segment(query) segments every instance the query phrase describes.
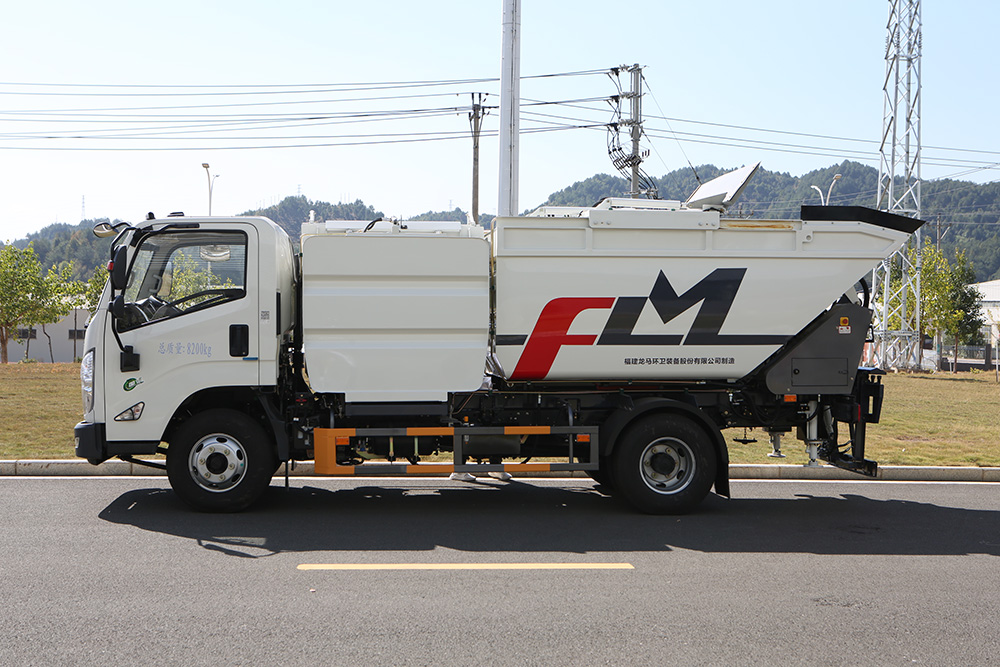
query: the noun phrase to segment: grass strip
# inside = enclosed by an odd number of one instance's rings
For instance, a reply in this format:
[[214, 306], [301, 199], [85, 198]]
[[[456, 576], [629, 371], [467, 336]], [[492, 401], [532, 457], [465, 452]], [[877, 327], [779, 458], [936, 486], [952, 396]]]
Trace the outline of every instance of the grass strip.
[[[885, 376], [886, 394], [881, 423], [869, 426], [867, 456], [884, 465], [1000, 466], [1000, 384], [995, 383], [994, 373], [969, 372], [954, 374], [890, 374]], [[82, 407], [78, 364], [14, 363], [0, 366], [0, 459], [73, 459], [73, 428], [80, 419]], [[729, 429], [724, 432], [729, 443], [731, 463], [772, 463], [801, 464], [806, 461], [804, 445], [791, 434], [783, 439], [782, 450], [788, 458], [780, 459], [766, 457], [771, 450], [767, 434], [758, 428], [747, 433], [758, 442], [745, 444], [734, 441], [744, 436], [743, 429]]]

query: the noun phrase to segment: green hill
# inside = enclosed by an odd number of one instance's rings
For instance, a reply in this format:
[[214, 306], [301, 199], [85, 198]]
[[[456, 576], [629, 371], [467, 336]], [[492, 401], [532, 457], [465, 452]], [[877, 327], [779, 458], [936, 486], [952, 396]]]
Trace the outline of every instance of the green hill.
[[[939, 243], [948, 256], [962, 249], [972, 264], [980, 281], [1000, 278], [1000, 183], [979, 184], [954, 180], [938, 180], [921, 183], [925, 242]], [[842, 174], [832, 189], [830, 204], [875, 207], [878, 184], [878, 169], [846, 160], [840, 164], [794, 176], [761, 168], [728, 216], [748, 218], [796, 218], [801, 206], [820, 204], [820, 198], [813, 185], [826, 194], [836, 173]], [[96, 239], [88, 230], [100, 220], [87, 220], [78, 225], [56, 224], [14, 243], [22, 247], [32, 241], [44, 267], [74, 261], [76, 277], [83, 278], [91, 274], [94, 267], [107, 261], [108, 239]], [[299, 235], [301, 223], [307, 220], [311, 209], [317, 220], [334, 219], [372, 220], [383, 216], [381, 212], [359, 200], [351, 203], [314, 201], [302, 196], [292, 196], [271, 207], [246, 211], [243, 215], [263, 215], [276, 221], [294, 238]], [[629, 186], [623, 178], [606, 174], [597, 174], [551, 194], [542, 204], [564, 206], [590, 206], [608, 196], [625, 196]], [[655, 179], [661, 198], [684, 201], [698, 186], [692, 169], [678, 169]], [[415, 216], [415, 220], [466, 220], [466, 212], [457, 208], [452, 211], [431, 211]], [[722, 167], [703, 165], [696, 168], [700, 181], [704, 182], [740, 165]], [[488, 226], [493, 215], [481, 214], [480, 223]]]
[[[104, 218], [83, 221], [76, 225], [61, 223], [50, 225], [35, 233], [30, 234], [25, 238], [12, 242], [16, 247], [25, 248], [30, 242], [44, 270], [52, 266], [62, 267], [72, 261], [73, 264], [72, 278], [78, 280], [88, 280], [97, 266], [107, 264], [110, 258], [109, 253], [111, 238], [98, 238], [93, 235], [91, 230], [99, 222], [112, 222]], [[114, 223], [121, 222], [115, 219]]]
[[[951, 257], [957, 250], [964, 251], [975, 269], [978, 282], [1000, 278], [1000, 183], [979, 184], [954, 180], [938, 180], [921, 183], [922, 218], [929, 223], [923, 227], [924, 243], [940, 243], [942, 250]], [[811, 186], [817, 186], [825, 195], [835, 175], [841, 174], [831, 192], [830, 203], [834, 205], [853, 205], [875, 207], [878, 188], [878, 169], [847, 160], [839, 165], [813, 171], [797, 177], [760, 168], [738, 202], [726, 214], [732, 217], [763, 218], [797, 218], [802, 205], [820, 205], [820, 196]], [[543, 204], [563, 206], [589, 206], [608, 196], [625, 196], [629, 184], [620, 177], [598, 174], [553, 193]], [[691, 169], [679, 169], [655, 179], [661, 198], [684, 201], [699, 185]], [[721, 170], [713, 165], [695, 167], [702, 183], [740, 165]]]
[[382, 217], [383, 213], [357, 199], [354, 203], [342, 203], [333, 204], [321, 201], [314, 201], [300, 195], [287, 197], [277, 204], [266, 208], [249, 210], [241, 214], [245, 216], [262, 216], [271, 219], [284, 229], [293, 238], [298, 238], [301, 230], [301, 224], [309, 220], [312, 210], [316, 220], [372, 220]]

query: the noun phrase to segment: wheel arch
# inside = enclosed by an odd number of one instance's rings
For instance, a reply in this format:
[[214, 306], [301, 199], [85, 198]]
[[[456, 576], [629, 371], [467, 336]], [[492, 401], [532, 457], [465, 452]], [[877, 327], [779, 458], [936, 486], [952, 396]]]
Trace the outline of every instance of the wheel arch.
[[260, 391], [251, 387], [237, 386], [235, 387], [215, 387], [203, 389], [188, 397], [178, 406], [168, 423], [162, 438], [168, 444], [171, 437], [183, 422], [196, 414], [213, 409], [228, 409], [240, 412], [252, 418], [259, 423], [271, 440], [272, 445], [276, 445], [278, 441], [274, 425], [269, 417], [271, 411]]
[[638, 419], [657, 413], [682, 415], [690, 418], [707, 434], [715, 449], [718, 461], [714, 483], [715, 493], [725, 497], [730, 497], [728, 448], [720, 430], [703, 411], [688, 403], [673, 399], [660, 397], [646, 397], [633, 400], [632, 407], [619, 409], [610, 415], [600, 426], [600, 455], [608, 458], [623, 432]]

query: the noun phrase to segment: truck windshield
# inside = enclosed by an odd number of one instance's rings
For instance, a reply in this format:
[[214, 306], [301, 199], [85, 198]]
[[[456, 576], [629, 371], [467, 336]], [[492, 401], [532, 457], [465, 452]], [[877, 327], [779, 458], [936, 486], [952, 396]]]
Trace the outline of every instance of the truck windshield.
[[120, 325], [123, 331], [157, 321], [214, 306], [243, 297], [246, 293], [246, 258], [247, 236], [239, 232], [179, 231], [150, 235], [141, 242], [132, 264], [124, 293], [126, 304], [126, 318]]

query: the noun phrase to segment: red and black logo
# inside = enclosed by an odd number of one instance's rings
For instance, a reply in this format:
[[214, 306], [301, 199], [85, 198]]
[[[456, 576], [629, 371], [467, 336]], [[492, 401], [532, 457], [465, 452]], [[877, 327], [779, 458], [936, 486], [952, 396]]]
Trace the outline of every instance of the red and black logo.
[[[746, 268], [721, 268], [714, 271], [682, 294], [678, 294], [661, 270], [649, 295], [641, 297], [561, 297], [551, 300], [544, 306], [530, 336], [497, 336], [498, 345], [526, 345], [511, 376], [512, 380], [542, 379], [547, 375], [561, 347], [565, 345], [662, 346], [696, 345], [707, 346], [781, 345], [790, 337], [785, 335], [719, 334], [746, 273]], [[702, 304], [687, 334], [634, 334], [634, 329], [647, 301], [651, 303], [664, 325], [697, 304]], [[581, 312], [593, 309], [611, 309], [610, 314], [601, 335], [568, 334], [571, 324]]]

